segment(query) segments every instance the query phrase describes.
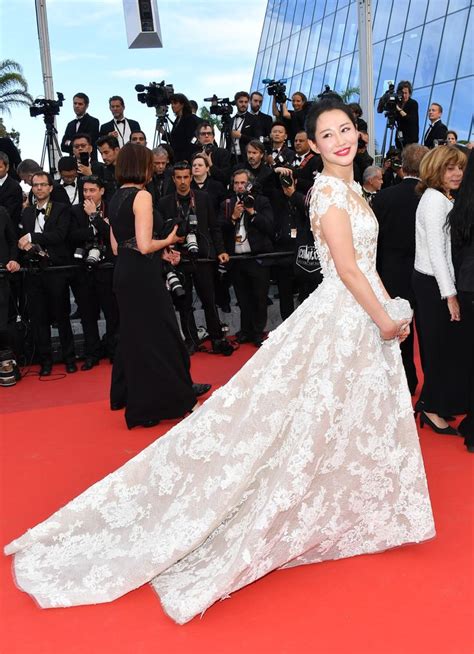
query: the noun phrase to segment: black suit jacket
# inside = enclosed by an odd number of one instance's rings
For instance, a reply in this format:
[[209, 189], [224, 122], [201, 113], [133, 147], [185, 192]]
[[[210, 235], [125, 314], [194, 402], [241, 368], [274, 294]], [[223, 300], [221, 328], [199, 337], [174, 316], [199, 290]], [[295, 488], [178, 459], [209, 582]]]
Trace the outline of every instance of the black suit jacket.
[[76, 130], [77, 119], [70, 121], [67, 126], [61, 142], [61, 150], [72, 156], [72, 145], [69, 143], [76, 133], [87, 133], [91, 138], [94, 151], [94, 157], [96, 160], [96, 145], [95, 145], [99, 135], [99, 120], [86, 113], [81, 120], [80, 128]]
[[[245, 150], [247, 145], [252, 139], [259, 138], [260, 134], [257, 119], [255, 115], [246, 112], [242, 123], [239, 129], [241, 133], [241, 137], [239, 140], [241, 155], [246, 159]], [[230, 138], [230, 134], [226, 136], [226, 147], [232, 154], [233, 150], [233, 139]], [[231, 130], [233, 129], [235, 116], [231, 116]]]
[[379, 223], [378, 247], [377, 252], [377, 270], [387, 290], [391, 297], [400, 296], [413, 302], [413, 294], [411, 284], [411, 277], [414, 269], [415, 249], [415, 228], [416, 210], [420, 199], [415, 190], [418, 180], [410, 178], [402, 180], [399, 184], [381, 190], [373, 197], [372, 208]]
[[209, 176], [207, 177], [202, 187], [201, 187], [193, 180], [191, 183], [191, 188], [196, 191], [206, 192], [209, 196], [211, 200], [213, 207], [215, 215], [216, 217], [218, 215], [219, 209], [221, 202], [225, 199], [226, 195], [226, 191], [224, 187], [221, 183], [214, 179]]
[[[211, 199], [207, 193], [199, 190], [193, 190], [196, 208], [196, 214], [198, 222], [198, 228], [197, 241], [199, 249], [199, 257], [215, 258], [220, 254], [226, 252], [221, 227], [218, 222], [216, 217]], [[157, 206], [159, 212], [164, 220], [178, 218], [177, 194], [173, 193], [160, 199]]]
[[17, 232], [7, 211], [4, 207], [0, 207], [0, 264], [5, 264], [11, 261], [18, 261]]
[[[115, 131], [116, 127], [113, 119], [108, 122], [101, 125], [99, 132], [99, 137], [107, 135], [111, 132]], [[141, 129], [138, 121], [131, 119], [125, 117], [125, 118], [129, 125], [131, 132], [140, 131]]]
[[[92, 241], [94, 237], [94, 231], [88, 215], [81, 205], [74, 205], [71, 210], [71, 223], [69, 233], [69, 241], [74, 249], [85, 246], [87, 243]], [[111, 247], [110, 238], [110, 225], [104, 219], [99, 217], [95, 223], [97, 231], [97, 237], [100, 243], [105, 245], [105, 257], [107, 261], [111, 262], [115, 260]]]
[[71, 220], [71, 209], [69, 205], [58, 203], [53, 201], [51, 212], [45, 223], [43, 232], [35, 232], [36, 212], [34, 207], [28, 207], [24, 209], [21, 218], [21, 226], [20, 237], [30, 232], [32, 243], [37, 243], [48, 253], [50, 260], [53, 265], [69, 265], [72, 261], [70, 247], [68, 242], [68, 238]]
[[273, 125], [273, 121], [272, 116], [261, 112], [257, 113], [258, 114], [253, 114], [256, 120], [257, 127], [258, 133], [259, 131], [259, 136], [268, 137]]
[[[65, 188], [59, 183], [54, 182], [50, 198], [53, 202], [66, 205], [71, 206], [70, 200]], [[28, 201], [31, 206], [33, 206], [35, 202], [32, 190], [30, 190], [28, 197]], [[84, 199], [80, 197], [80, 203]]]
[[174, 122], [169, 138], [169, 142], [173, 150], [175, 161], [176, 162], [184, 160], [190, 161], [194, 150], [194, 147], [192, 141], [195, 136], [196, 130], [198, 125], [202, 120], [194, 114], [187, 114], [182, 116], [180, 120]]
[[[273, 212], [268, 198], [262, 195], [257, 195], [255, 206], [256, 213], [252, 216], [244, 211], [243, 219], [252, 255], [273, 252]], [[235, 195], [231, 198], [224, 201], [221, 205], [219, 213], [219, 223], [222, 227], [227, 252], [231, 255], [235, 253], [235, 236], [238, 223], [232, 220], [231, 216], [237, 200]]]
[[310, 152], [303, 160], [299, 166], [293, 168], [293, 177], [295, 180], [297, 191], [305, 195], [313, 185], [316, 173], [322, 171], [323, 165], [321, 155]]
[[156, 208], [160, 199], [175, 192], [175, 185], [172, 176], [172, 172], [170, 168], [165, 170], [163, 175], [159, 177], [154, 174], [151, 181], [146, 185], [146, 189], [150, 192], [152, 199], [153, 207]]
[[23, 194], [20, 184], [8, 175], [0, 189], [0, 206], [5, 208], [8, 212], [13, 224], [17, 229], [20, 219], [22, 210]]
[[447, 137], [448, 128], [438, 119], [430, 129], [430, 127], [426, 130], [423, 145], [431, 149], [435, 147], [434, 140], [445, 141]]
[[410, 97], [407, 102], [403, 106], [403, 111], [407, 114], [404, 118], [397, 113], [397, 120], [398, 130], [403, 133], [403, 147], [411, 143], [418, 143], [419, 135], [419, 110], [417, 101]]

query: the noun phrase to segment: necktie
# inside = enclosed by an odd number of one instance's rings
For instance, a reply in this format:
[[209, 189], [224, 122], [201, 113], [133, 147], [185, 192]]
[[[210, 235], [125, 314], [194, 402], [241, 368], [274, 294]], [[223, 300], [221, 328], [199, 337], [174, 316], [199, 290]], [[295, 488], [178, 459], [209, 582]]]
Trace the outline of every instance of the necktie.
[[301, 155], [296, 155], [294, 161], [294, 165], [299, 166], [301, 163], [304, 157]]
[[81, 122], [82, 119], [77, 119], [76, 122], [76, 133], [78, 132], [80, 128]]
[[125, 123], [125, 119], [121, 119], [123, 120], [116, 120], [116, 124], [123, 124]]
[[67, 183], [63, 183], [64, 188], [68, 187], [69, 186], [73, 188], [75, 188], [75, 182], [71, 182]]
[[37, 217], [43, 216], [44, 218], [45, 212], [44, 208], [38, 209], [37, 207], [36, 212], [36, 217]]

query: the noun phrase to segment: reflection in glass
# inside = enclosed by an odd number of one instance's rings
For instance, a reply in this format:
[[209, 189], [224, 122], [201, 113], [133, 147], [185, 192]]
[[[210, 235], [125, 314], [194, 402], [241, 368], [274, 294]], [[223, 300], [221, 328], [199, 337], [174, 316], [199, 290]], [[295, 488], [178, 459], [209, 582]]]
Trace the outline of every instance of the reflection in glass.
[[424, 28], [421, 46], [419, 53], [414, 85], [416, 87], [422, 87], [432, 83], [434, 74], [434, 68], [436, 64], [444, 19], [440, 19], [431, 23]]
[[471, 116], [471, 124], [469, 124], [466, 115], [466, 107], [472, 107], [472, 99], [474, 96], [474, 77], [469, 77], [457, 81], [456, 84], [450, 114], [448, 118], [448, 128], [455, 130], [458, 134], [459, 140], [469, 140], [473, 137], [470, 132], [472, 128], [472, 111], [470, 112]]
[[336, 12], [336, 13], [328, 56], [328, 60], [330, 60], [340, 56], [340, 53], [344, 34], [346, 18], [347, 14], [347, 7], [346, 7]]
[[259, 49], [259, 50], [263, 50], [265, 47], [266, 42], [268, 34], [268, 32], [271, 20], [271, 13], [270, 13], [267, 8], [267, 12], [264, 19], [264, 23], [260, 40]]
[[415, 89], [412, 97], [418, 102], [419, 110], [419, 140], [422, 140], [425, 132], [426, 119], [430, 98], [432, 87], [430, 86], [420, 89]]
[[324, 19], [321, 34], [317, 56], [317, 63], [320, 64], [324, 63], [327, 59], [327, 58], [332, 31], [332, 28], [335, 14], [332, 14]]
[[295, 66], [293, 74], [295, 75], [300, 73], [305, 70], [304, 66], [305, 62], [306, 54], [310, 32], [310, 28], [308, 27], [300, 32], [300, 37], [298, 47], [295, 60]]
[[399, 56], [402, 42], [402, 36], [399, 35], [388, 40], [387, 39], [382, 65], [380, 71], [378, 89], [377, 87], [376, 95], [380, 96], [383, 92], [382, 90], [386, 80], [392, 80], [396, 82], [395, 77], [398, 65]]
[[373, 31], [373, 42], [375, 43], [385, 38], [390, 18], [392, 5], [392, 0], [384, 0], [378, 4], [374, 22]]
[[277, 26], [275, 32], [274, 42], [279, 42], [282, 38], [282, 31], [284, 24], [284, 20], [286, 8], [286, 0], [282, 0], [280, 4], [280, 9], [277, 21]]
[[[440, 104], [443, 108], [443, 112], [441, 119], [443, 123], [447, 124], [449, 113], [449, 107], [451, 102], [454, 86], [454, 81], [442, 84], [437, 84], [433, 86], [431, 95], [430, 104], [434, 102]], [[420, 141], [423, 142], [423, 136], [429, 125], [429, 121], [427, 116], [420, 113]]]
[[334, 60], [328, 63], [325, 72], [323, 85], [328, 85], [333, 90], [335, 86], [335, 82], [338, 65], [338, 60]]
[[290, 43], [286, 60], [286, 64], [277, 79], [279, 79], [282, 77], [286, 78], [290, 78], [294, 73], [293, 71], [295, 63], [299, 56], [299, 49], [298, 45], [300, 36], [298, 33], [293, 35], [290, 39]]
[[[293, 20], [292, 32], [296, 32], [301, 29], [302, 21], [303, 16], [305, 7], [305, 0], [297, 0], [296, 6], [294, 15]], [[309, 3], [312, 0], [308, 0]]]
[[[455, 78], [464, 37], [466, 26], [468, 11], [465, 10], [460, 12], [447, 16], [444, 30], [435, 78], [435, 83]], [[472, 40], [473, 36], [466, 33], [466, 37]]]
[[350, 53], [354, 51], [356, 37], [357, 37], [358, 28], [357, 17], [357, 6], [355, 2], [350, 5], [347, 19], [347, 23], [343, 42], [341, 54], [344, 55]]
[[339, 63], [339, 67], [336, 80], [334, 87], [338, 92], [344, 92], [348, 87], [349, 76], [352, 62], [353, 55], [351, 54], [342, 58]]
[[400, 60], [397, 74], [398, 78], [412, 81], [414, 76], [415, 68], [417, 60], [418, 52], [421, 40], [422, 28], [419, 27], [405, 33], [403, 44], [401, 50]]
[[435, 1], [429, 2], [428, 7], [426, 18], [426, 22], [430, 21], [445, 15], [448, 3], [448, 0], [437, 0]]
[[285, 67], [287, 51], [288, 51], [289, 39], [286, 39], [280, 43], [280, 47], [278, 55], [278, 58], [276, 66], [274, 75], [276, 79], [280, 79], [283, 75]]
[[469, 6], [470, 2], [470, 0], [450, 0], [449, 5], [448, 12], [450, 13]]
[[282, 40], [288, 37], [290, 33], [293, 19], [294, 12], [296, 5], [296, 0], [288, 0], [287, 5], [284, 23], [282, 35]]
[[305, 65], [305, 69], [307, 69], [314, 66], [316, 62], [316, 57], [319, 41], [322, 23], [320, 22], [312, 26], [309, 40], [306, 58]]
[[410, 9], [405, 29], [410, 29], [418, 26], [423, 24], [425, 20], [426, 11], [428, 0], [415, 0], [410, 3]]
[[474, 72], [474, 39], [472, 38], [474, 27], [474, 10], [471, 10], [465, 37], [458, 75], [459, 77], [463, 76], [472, 75]]
[[308, 26], [312, 23], [313, 15], [314, 10], [316, 2], [315, 2], [311, 0], [307, 0], [304, 15], [302, 21], [302, 28], [304, 28]]
[[322, 83], [323, 85], [323, 77], [324, 73], [325, 65], [316, 67], [314, 71], [310, 94], [311, 98], [315, 97], [321, 92], [323, 88]]
[[407, 15], [408, 7], [410, 0], [397, 0], [392, 11], [388, 33], [388, 37], [401, 33], [404, 29]]

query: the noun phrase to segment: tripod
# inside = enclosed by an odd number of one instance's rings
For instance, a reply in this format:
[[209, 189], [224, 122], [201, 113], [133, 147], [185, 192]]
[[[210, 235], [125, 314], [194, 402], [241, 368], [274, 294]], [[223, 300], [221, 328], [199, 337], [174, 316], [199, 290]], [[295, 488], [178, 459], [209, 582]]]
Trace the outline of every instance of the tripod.
[[390, 113], [386, 112], [385, 115], [387, 118], [383, 139], [382, 146], [382, 164], [384, 163], [386, 156], [387, 150], [386, 149], [387, 135], [390, 130], [389, 145], [389, 150], [392, 146], [393, 140], [393, 132], [395, 128], [395, 116], [392, 116]]
[[170, 135], [172, 127], [174, 124], [169, 117], [167, 111], [166, 105], [156, 107], [156, 123], [154, 136], [153, 143], [153, 149], [159, 145], [164, 141], [169, 144], [170, 142]]
[[234, 163], [238, 163], [238, 156], [237, 154], [234, 140], [231, 136], [232, 115], [228, 113], [224, 113], [221, 118], [221, 131], [219, 147], [226, 149], [227, 143], [229, 141], [231, 148], [231, 156]]
[[46, 131], [43, 146], [40, 164], [42, 169], [44, 169], [44, 165], [46, 158], [46, 153], [48, 156], [48, 160], [50, 172], [54, 179], [57, 173], [57, 163], [61, 155], [61, 151], [57, 137], [57, 130], [54, 125], [54, 115], [46, 114], [44, 116], [44, 120], [46, 127]]

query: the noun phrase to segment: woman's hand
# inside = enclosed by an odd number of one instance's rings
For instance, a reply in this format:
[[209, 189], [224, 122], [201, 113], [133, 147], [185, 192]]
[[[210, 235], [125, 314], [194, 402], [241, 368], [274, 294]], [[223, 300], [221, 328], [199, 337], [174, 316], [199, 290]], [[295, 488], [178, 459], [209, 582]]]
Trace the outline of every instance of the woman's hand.
[[392, 340], [398, 337], [401, 342], [408, 336], [409, 332], [409, 321], [400, 320], [396, 321], [390, 319], [390, 321], [387, 321], [387, 325], [382, 328], [379, 328], [382, 340]]
[[165, 238], [166, 247], [176, 244], [176, 243], [180, 243], [184, 242], [184, 237], [181, 237], [177, 236], [177, 232], [179, 225], [176, 224], [166, 239]]
[[175, 266], [179, 264], [181, 259], [181, 255], [180, 252], [175, 250], [171, 248], [165, 248], [162, 252], [162, 259], [165, 260], [171, 264], [171, 265]]
[[460, 321], [461, 319], [459, 302], [458, 301], [457, 296], [452, 296], [447, 298], [447, 304], [450, 315], [450, 321]]

